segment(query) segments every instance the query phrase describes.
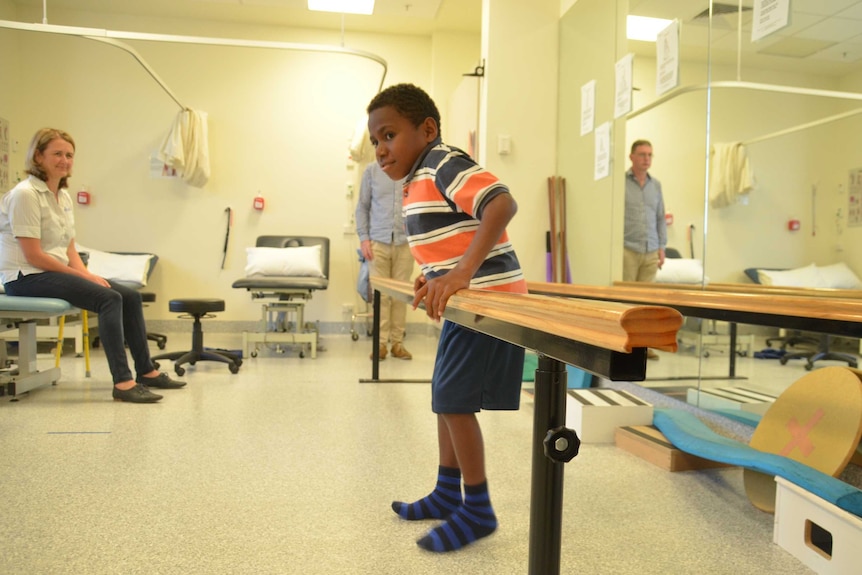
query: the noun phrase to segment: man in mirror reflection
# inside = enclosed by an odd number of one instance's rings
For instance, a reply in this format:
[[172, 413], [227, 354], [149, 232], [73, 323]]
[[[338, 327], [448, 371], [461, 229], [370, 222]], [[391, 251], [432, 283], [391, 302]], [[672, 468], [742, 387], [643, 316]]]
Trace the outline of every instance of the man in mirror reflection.
[[[630, 154], [631, 168], [626, 172], [625, 189], [623, 281], [654, 282], [658, 270], [663, 266], [665, 258], [665, 247], [667, 243], [667, 233], [661, 183], [649, 173], [653, 155], [652, 144], [647, 140], [639, 139], [632, 144]], [[648, 349], [648, 358], [657, 359], [658, 355]]]

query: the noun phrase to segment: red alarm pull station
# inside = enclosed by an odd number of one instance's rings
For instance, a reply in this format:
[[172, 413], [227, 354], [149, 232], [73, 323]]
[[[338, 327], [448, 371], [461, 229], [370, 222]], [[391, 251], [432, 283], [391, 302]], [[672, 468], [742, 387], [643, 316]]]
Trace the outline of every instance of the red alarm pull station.
[[788, 221], [788, 230], [791, 231], [797, 231], [799, 230], [801, 226], [800, 221], [795, 219], [792, 219]]
[[82, 190], [77, 193], [77, 203], [82, 205], [86, 205], [90, 204], [91, 197], [89, 192], [86, 190]]
[[254, 209], [259, 211], [263, 210], [265, 205], [265, 201], [263, 197], [259, 195], [254, 198], [253, 205]]
[[671, 213], [666, 213], [665, 215], [665, 219], [666, 225], [672, 225], [674, 220], [673, 214]]

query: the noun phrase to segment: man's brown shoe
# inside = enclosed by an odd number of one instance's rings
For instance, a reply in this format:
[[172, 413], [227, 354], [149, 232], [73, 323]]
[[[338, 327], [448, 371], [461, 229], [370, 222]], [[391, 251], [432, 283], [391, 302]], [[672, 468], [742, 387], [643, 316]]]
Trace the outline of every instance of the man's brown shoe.
[[408, 360], [412, 360], [412, 354], [404, 348], [402, 344], [398, 343], [394, 343], [391, 349], [392, 356], [401, 359]]
[[[386, 358], [387, 354], [387, 349], [385, 344], [380, 344], [379, 351], [379, 360], [383, 360]], [[373, 360], [373, 350], [372, 352], [369, 356], [369, 358]]]

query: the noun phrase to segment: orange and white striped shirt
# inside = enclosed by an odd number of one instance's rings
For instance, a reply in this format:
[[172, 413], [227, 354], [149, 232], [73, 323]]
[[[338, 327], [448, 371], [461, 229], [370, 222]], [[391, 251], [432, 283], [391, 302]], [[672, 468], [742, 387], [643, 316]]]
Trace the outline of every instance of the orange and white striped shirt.
[[[404, 185], [403, 212], [408, 241], [412, 253], [424, 275], [429, 279], [442, 275], [456, 266], [472, 241], [480, 224], [483, 208], [493, 197], [510, 191], [495, 176], [479, 166], [464, 151], [445, 145], [438, 138], [426, 148]], [[520, 293], [527, 293], [526, 283], [515, 251], [505, 231], [498, 242], [490, 251], [471, 281], [471, 288]]]

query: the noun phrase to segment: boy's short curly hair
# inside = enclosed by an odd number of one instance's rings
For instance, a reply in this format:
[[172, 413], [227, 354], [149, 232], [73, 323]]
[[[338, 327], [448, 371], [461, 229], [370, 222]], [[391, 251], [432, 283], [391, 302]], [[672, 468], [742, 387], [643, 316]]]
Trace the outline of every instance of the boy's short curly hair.
[[440, 114], [433, 100], [424, 90], [412, 84], [403, 83], [388, 87], [379, 93], [372, 99], [367, 108], [367, 113], [371, 114], [374, 110], [387, 106], [391, 106], [400, 114], [409, 120], [415, 126], [419, 126], [425, 119], [430, 117], [436, 122], [439, 135], [440, 131]]

